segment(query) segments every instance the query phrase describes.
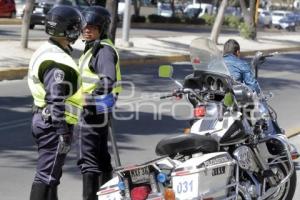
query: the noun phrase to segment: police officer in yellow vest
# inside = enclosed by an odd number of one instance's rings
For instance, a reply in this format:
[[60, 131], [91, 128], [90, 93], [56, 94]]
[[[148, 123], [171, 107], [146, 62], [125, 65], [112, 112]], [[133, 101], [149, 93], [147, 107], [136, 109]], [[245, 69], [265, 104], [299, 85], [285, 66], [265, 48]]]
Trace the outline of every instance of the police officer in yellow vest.
[[85, 41], [85, 47], [84, 52], [79, 61], [79, 67], [81, 71], [82, 83], [82, 90], [85, 101], [83, 112], [80, 122], [76, 128], [75, 132], [78, 137], [78, 165], [81, 171], [83, 179], [83, 200], [95, 200], [97, 191], [101, 185], [112, 177], [112, 173], [111, 159], [107, 145], [109, 114], [115, 103], [116, 97], [121, 91], [121, 87], [119, 84], [121, 80], [121, 76], [119, 62], [119, 56], [117, 51], [110, 39], [108, 37], [108, 30], [110, 23], [110, 13], [104, 8], [100, 6], [91, 6], [82, 12], [86, 25], [83, 29], [83, 37]]
[[80, 35], [82, 27], [81, 14], [74, 8], [67, 6], [59, 6], [51, 9], [46, 16], [45, 27], [46, 33], [50, 35], [49, 40], [38, 49], [33, 55], [30, 61], [28, 79], [28, 83], [34, 100], [32, 126], [32, 133], [38, 147], [38, 161], [30, 195], [30, 200], [57, 200], [57, 189], [62, 173], [62, 169], [66, 155], [70, 149], [73, 128], [73, 124], [77, 123], [78, 115], [81, 111], [81, 93], [79, 89], [81, 85], [80, 72], [78, 67], [70, 55], [71, 48], [70, 44], [74, 43]]

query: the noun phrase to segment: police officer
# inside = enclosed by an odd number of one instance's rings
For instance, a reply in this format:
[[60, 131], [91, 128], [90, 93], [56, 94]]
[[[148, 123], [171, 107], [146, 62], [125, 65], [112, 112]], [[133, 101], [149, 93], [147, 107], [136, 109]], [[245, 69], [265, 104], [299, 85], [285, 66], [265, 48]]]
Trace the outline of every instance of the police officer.
[[30, 194], [30, 200], [57, 200], [57, 190], [62, 172], [62, 168], [66, 155], [70, 149], [73, 124], [77, 123], [78, 111], [80, 114], [81, 100], [81, 93], [78, 89], [81, 83], [80, 78], [80, 73], [78, 67], [70, 55], [71, 48], [70, 44], [74, 43], [80, 35], [82, 26], [81, 15], [76, 9], [68, 6], [59, 6], [51, 9], [46, 16], [45, 27], [45, 31], [50, 36], [49, 40], [38, 49], [33, 55], [30, 61], [28, 79], [28, 83], [34, 100], [32, 126], [32, 133], [38, 147], [38, 161], [35, 175]]
[[81, 71], [82, 81], [82, 90], [85, 101], [83, 108], [83, 113], [80, 122], [76, 128], [76, 133], [78, 137], [78, 165], [81, 171], [83, 179], [83, 200], [95, 200], [97, 191], [101, 185], [112, 177], [112, 171], [111, 158], [108, 149], [107, 143], [109, 119], [109, 113], [116, 101], [116, 97], [121, 91], [121, 87], [119, 84], [121, 77], [119, 62], [119, 56], [117, 51], [112, 42], [108, 37], [108, 29], [111, 21], [109, 12], [104, 8], [100, 6], [91, 6], [82, 12], [86, 25], [83, 29], [83, 37], [85, 41], [85, 47], [84, 52], [79, 61], [79, 66]]

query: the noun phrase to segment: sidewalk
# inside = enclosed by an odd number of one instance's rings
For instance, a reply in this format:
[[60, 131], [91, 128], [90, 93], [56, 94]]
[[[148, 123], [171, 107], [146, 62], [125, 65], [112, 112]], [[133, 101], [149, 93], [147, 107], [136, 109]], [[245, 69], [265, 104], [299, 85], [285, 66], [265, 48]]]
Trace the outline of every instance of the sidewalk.
[[[131, 38], [130, 41], [134, 43], [134, 47], [126, 48], [121, 46], [121, 40], [117, 38], [116, 41], [116, 45], [119, 50], [121, 61], [121, 67], [133, 65], [152, 64], [169, 63], [179, 61], [189, 61], [189, 45], [192, 40], [203, 35], [199, 34], [200, 35], [188, 36], [153, 38]], [[23, 50], [20, 46], [20, 41], [0, 41], [1, 50], [0, 59], [0, 80], [7, 79], [14, 79], [20, 77], [20, 72], [25, 72], [32, 54], [44, 41], [28, 41], [29, 49]], [[263, 36], [264, 35], [259, 36], [257, 41], [246, 40], [236, 35], [221, 35], [219, 38], [219, 48], [222, 49], [222, 45], [227, 39], [232, 38], [236, 39], [240, 44], [243, 55], [252, 55], [257, 51], [277, 51], [281, 52], [290, 51], [295, 51], [300, 50], [300, 34], [285, 35], [279, 34], [274, 35], [270, 34]], [[84, 46], [84, 45], [80, 39], [73, 46], [74, 50], [73, 55], [77, 60]]]

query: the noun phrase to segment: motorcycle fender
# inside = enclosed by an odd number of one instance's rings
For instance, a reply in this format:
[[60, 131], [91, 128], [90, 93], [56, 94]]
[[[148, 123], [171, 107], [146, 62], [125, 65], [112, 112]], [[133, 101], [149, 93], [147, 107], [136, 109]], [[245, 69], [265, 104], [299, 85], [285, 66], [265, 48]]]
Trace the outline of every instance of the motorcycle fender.
[[102, 186], [101, 186], [99, 191], [97, 192], [98, 198], [98, 200], [102, 200], [117, 199], [122, 199], [122, 197], [118, 186], [119, 180], [119, 178], [117, 177], [115, 177], [109, 181]]

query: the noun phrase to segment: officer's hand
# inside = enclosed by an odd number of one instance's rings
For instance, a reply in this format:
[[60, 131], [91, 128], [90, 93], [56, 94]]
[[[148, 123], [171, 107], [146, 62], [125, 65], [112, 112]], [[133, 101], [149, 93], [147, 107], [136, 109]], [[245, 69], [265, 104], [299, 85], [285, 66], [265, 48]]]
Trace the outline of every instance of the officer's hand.
[[64, 135], [59, 135], [58, 153], [63, 154], [67, 154], [71, 149], [72, 135], [70, 134], [62, 134]]
[[96, 109], [97, 114], [106, 113], [111, 111], [116, 102], [116, 100], [113, 94], [109, 93], [111, 94], [103, 95], [94, 96]]

